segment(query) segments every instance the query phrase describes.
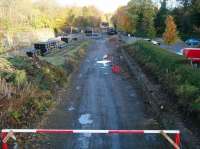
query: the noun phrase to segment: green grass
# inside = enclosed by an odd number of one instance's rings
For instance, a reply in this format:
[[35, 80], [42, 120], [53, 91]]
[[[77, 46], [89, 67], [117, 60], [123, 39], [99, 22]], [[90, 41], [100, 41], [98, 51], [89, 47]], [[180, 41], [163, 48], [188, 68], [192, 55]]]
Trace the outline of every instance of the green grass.
[[47, 57], [43, 58], [43, 59], [52, 64], [56, 66], [62, 66], [64, 64], [65, 58], [62, 56], [54, 56], [50, 57]]
[[16, 70], [15, 75], [15, 80], [14, 81], [15, 85], [17, 85], [19, 87], [24, 85], [27, 81], [27, 75], [25, 70]]
[[78, 56], [77, 53], [80, 49], [87, 49], [85, 48], [89, 45], [90, 41], [82, 41], [84, 42], [80, 42], [70, 46], [69, 48], [62, 49], [58, 49], [53, 52], [52, 52], [44, 57], [40, 57], [41, 59], [46, 61], [56, 66], [58, 66], [63, 67], [67, 58], [69, 57]]
[[189, 112], [195, 112], [199, 113], [199, 119], [200, 117], [200, 69], [195, 68], [191, 67], [190, 62], [182, 56], [178, 55], [177, 55], [166, 50], [153, 45], [151, 43], [143, 41], [139, 41], [133, 44], [127, 45], [126, 44], [125, 48], [130, 55], [136, 60], [145, 71], [147, 73], [151, 75], [153, 79], [159, 82], [162, 86], [169, 94], [177, 98], [176, 102]]

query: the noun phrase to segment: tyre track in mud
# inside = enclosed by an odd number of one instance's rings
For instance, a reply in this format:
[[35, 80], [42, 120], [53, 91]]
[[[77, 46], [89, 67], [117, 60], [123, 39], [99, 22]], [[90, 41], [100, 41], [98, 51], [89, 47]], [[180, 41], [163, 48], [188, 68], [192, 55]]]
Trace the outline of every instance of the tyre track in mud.
[[[51, 129], [160, 129], [158, 122], [154, 119], [154, 115], [149, 114], [145, 107], [143, 96], [140, 94], [137, 82], [133, 79], [128, 78], [125, 74], [126, 72], [119, 74], [113, 74], [111, 70], [111, 64], [109, 63], [104, 65], [97, 62], [102, 60], [105, 55], [115, 53], [115, 48], [110, 47], [107, 40], [103, 39], [94, 42], [91, 46], [85, 59], [82, 63], [79, 70], [75, 76], [73, 76], [73, 81], [67, 92], [65, 97], [60, 104], [58, 104], [54, 111], [49, 115], [42, 128]], [[63, 135], [50, 135], [46, 137], [49, 138], [42, 143], [38, 142], [41, 146], [37, 148], [42, 148], [55, 149], [53, 148], [63, 149], [67, 148], [74, 149], [132, 149], [157, 149], [164, 148], [169, 149], [170, 147], [162, 137], [158, 135], [100, 135], [96, 134], [90, 135], [91, 134], [81, 135]]]

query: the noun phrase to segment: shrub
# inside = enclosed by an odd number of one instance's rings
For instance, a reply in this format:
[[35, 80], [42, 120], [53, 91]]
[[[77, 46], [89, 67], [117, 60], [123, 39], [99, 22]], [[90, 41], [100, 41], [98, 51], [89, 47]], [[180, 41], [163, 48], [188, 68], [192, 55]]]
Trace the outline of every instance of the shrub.
[[4, 52], [4, 49], [2, 45], [2, 42], [1, 39], [2, 41], [1, 36], [2, 36], [0, 32], [0, 54]]
[[84, 56], [86, 52], [84, 51], [87, 51], [83, 48], [81, 48], [80, 50], [79, 48], [78, 55], [80, 58], [84, 57]]
[[188, 104], [192, 101], [198, 97], [196, 97], [198, 94], [198, 89], [199, 91], [198, 87], [197, 87], [193, 85], [191, 85], [187, 83], [188, 84], [184, 84], [179, 86], [178, 87], [176, 91], [177, 97], [178, 95], [181, 99], [180, 102], [181, 100], [182, 104]]
[[[199, 96], [192, 105], [192, 109], [194, 109], [196, 111], [200, 112], [200, 96]], [[200, 116], [199, 114], [199, 118], [200, 120]]]
[[7, 58], [9, 62], [9, 64], [10, 64], [18, 69], [22, 69], [20, 70], [24, 69], [26, 70], [27, 69], [31, 69], [32, 67], [33, 66], [31, 61], [25, 57], [19, 56], [14, 56], [16, 57], [8, 58]]
[[15, 85], [19, 86], [17, 87], [22, 87], [26, 82], [27, 84], [27, 78], [25, 70], [16, 70], [15, 75], [15, 80], [14, 81]]
[[0, 44], [0, 54], [4, 52], [4, 50], [1, 46]]
[[12, 111], [11, 113], [10, 111], [10, 116], [16, 121], [19, 123], [20, 121], [21, 113], [18, 111]]
[[16, 92], [15, 88], [9, 83], [7, 83], [5, 79], [0, 78], [0, 97], [1, 95], [0, 99], [5, 98], [10, 99], [11, 98], [11, 94]]
[[64, 66], [65, 68], [68, 72], [69, 73], [70, 73], [74, 70], [78, 63], [78, 61], [74, 58], [70, 56], [67, 58], [66, 58]]

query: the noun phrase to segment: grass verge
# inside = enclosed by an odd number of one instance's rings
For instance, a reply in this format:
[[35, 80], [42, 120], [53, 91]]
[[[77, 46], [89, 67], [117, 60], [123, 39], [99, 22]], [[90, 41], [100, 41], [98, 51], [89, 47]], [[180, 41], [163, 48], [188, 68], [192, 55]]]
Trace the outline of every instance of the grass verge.
[[56, 103], [56, 93], [62, 88], [66, 87], [68, 82], [68, 78], [73, 71], [77, 68], [80, 61], [84, 56], [86, 52], [87, 47], [90, 43], [88, 41], [84, 41], [65, 49], [58, 49], [49, 53], [46, 57], [35, 60], [25, 57], [16, 56], [11, 58], [5, 57], [0, 57], [0, 120], [1, 118], [0, 125], [1, 128], [30, 128], [33, 124], [35, 122], [40, 119], [45, 112], [52, 106]]
[[143, 41], [137, 41], [136, 43], [125, 45], [124, 48], [132, 58], [136, 60], [146, 73], [150, 75], [155, 80], [162, 85], [162, 88], [170, 95], [174, 97], [175, 101], [183, 110], [189, 114], [193, 114], [199, 121], [200, 119], [200, 69], [196, 69], [191, 67], [187, 59], [182, 56], [177, 55], [166, 50], [153, 45], [151, 43]]

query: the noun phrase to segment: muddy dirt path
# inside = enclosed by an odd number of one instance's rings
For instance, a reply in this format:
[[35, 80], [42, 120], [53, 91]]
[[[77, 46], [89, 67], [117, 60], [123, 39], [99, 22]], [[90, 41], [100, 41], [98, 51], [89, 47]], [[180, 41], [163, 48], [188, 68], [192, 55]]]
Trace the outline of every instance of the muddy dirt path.
[[[127, 78], [127, 75], [119, 74], [112, 74], [110, 64], [103, 64], [100, 62], [105, 54], [112, 53], [114, 49], [110, 47], [105, 39], [95, 41], [91, 46], [90, 49], [77, 74], [73, 79], [74, 80], [66, 94], [66, 98], [62, 101], [48, 117], [48, 118], [42, 128], [55, 129], [159, 129], [158, 123], [154, 120], [152, 115], [146, 112], [143, 99], [139, 92], [136, 81]], [[161, 149], [170, 148], [161, 136], [157, 135], [93, 135], [87, 134], [89, 135], [50, 135], [48, 141], [46, 140], [40, 144], [40, 148], [73, 149]]]

